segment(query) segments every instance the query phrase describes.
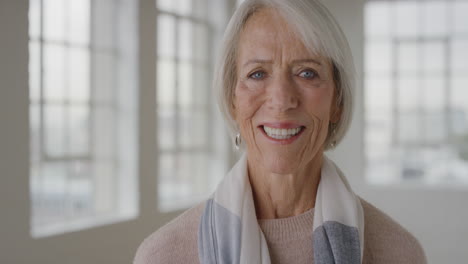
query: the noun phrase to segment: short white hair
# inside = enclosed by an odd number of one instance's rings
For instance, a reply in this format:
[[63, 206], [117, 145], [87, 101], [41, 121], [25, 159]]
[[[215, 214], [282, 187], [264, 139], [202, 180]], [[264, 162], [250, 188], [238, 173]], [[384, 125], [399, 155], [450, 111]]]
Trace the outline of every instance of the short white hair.
[[341, 115], [338, 122], [329, 131], [324, 146], [326, 150], [339, 143], [346, 133], [349, 127], [352, 115], [353, 103], [354, 78], [355, 72], [351, 50], [344, 34], [337, 22], [326, 7], [317, 0], [245, 0], [233, 15], [226, 29], [221, 46], [221, 53], [218, 59], [213, 83], [213, 87], [217, 94], [218, 104], [232, 135], [238, 134], [238, 127], [232, 116], [234, 92], [237, 81], [237, 56], [240, 35], [248, 19], [259, 10], [265, 8], [271, 8], [277, 11], [294, 29], [305, 45], [312, 53], [325, 57], [331, 61], [335, 86], [336, 103], [341, 109]]

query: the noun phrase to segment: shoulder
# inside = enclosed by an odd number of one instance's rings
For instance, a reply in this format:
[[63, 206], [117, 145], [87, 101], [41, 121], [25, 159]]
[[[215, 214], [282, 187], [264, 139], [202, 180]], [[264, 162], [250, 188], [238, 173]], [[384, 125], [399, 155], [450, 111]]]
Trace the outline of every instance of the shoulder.
[[361, 198], [361, 203], [364, 209], [365, 225], [365, 236], [364, 241], [365, 245], [364, 252], [364, 263], [401, 263], [422, 264], [427, 262], [423, 248], [415, 237], [408, 231], [389, 216], [368, 202]]
[[197, 243], [198, 229], [201, 215], [205, 206], [205, 201], [188, 210], [150, 235], [142, 242], [137, 251], [134, 260], [134, 264], [171, 263], [198, 263], [198, 247]]

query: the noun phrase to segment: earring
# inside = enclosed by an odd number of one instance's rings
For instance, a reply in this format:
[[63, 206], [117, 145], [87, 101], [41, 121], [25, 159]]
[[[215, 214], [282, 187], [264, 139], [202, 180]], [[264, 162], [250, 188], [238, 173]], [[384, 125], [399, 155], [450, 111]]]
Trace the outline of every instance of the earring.
[[240, 133], [237, 133], [235, 137], [235, 146], [238, 151], [240, 148], [240, 146], [242, 142]]
[[[330, 123], [330, 129], [332, 129], [331, 138], [334, 138], [335, 137], [337, 124], [335, 123]], [[330, 143], [330, 147], [332, 148], [335, 148], [336, 146], [336, 140], [334, 140]]]

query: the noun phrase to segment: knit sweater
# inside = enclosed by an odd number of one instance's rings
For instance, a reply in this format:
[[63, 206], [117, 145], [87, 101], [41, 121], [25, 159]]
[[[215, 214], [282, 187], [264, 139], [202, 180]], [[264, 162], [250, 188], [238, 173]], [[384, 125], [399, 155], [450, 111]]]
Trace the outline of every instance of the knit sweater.
[[[427, 263], [423, 249], [415, 237], [384, 213], [369, 203], [361, 199], [364, 211], [365, 225], [364, 252], [363, 263], [370, 264], [419, 264]], [[198, 252], [198, 229], [205, 202], [188, 210], [146, 238], [138, 249], [133, 264], [171, 263], [176, 264], [199, 263]], [[272, 264], [308, 264], [313, 263], [313, 242], [312, 235], [314, 210], [312, 209], [302, 214], [288, 218], [257, 220], [268, 244]]]

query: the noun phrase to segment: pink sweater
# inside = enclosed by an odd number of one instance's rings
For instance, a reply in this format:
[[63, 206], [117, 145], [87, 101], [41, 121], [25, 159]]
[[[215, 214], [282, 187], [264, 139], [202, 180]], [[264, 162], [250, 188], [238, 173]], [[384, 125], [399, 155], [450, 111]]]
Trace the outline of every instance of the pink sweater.
[[[410, 233], [384, 213], [369, 203], [361, 199], [365, 217], [365, 243], [363, 263], [371, 264], [418, 264], [427, 263], [423, 249], [417, 240]], [[178, 264], [199, 263], [197, 241], [199, 221], [204, 208], [204, 203], [188, 210], [178, 217], [155, 232], [143, 241], [136, 254], [133, 264], [168, 263]], [[308, 264], [313, 263], [312, 231], [314, 210], [312, 209], [300, 215], [281, 219], [258, 220], [267, 241], [272, 264]]]

